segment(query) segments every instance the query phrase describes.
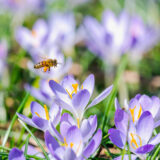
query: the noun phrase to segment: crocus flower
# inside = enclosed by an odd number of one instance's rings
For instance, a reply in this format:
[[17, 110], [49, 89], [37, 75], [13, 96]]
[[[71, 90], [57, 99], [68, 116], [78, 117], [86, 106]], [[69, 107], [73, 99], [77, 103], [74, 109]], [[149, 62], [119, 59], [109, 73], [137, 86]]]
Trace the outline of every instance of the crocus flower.
[[100, 23], [95, 19], [89, 16], [84, 19], [84, 28], [86, 32], [86, 36], [84, 38], [88, 47], [93, 53], [97, 55], [101, 58], [108, 63], [112, 64], [116, 64], [119, 60], [121, 55], [123, 54], [130, 53], [129, 55], [133, 55], [135, 57], [140, 57], [157, 43], [159, 39], [159, 30], [154, 27], [147, 25], [144, 24], [141, 19], [137, 16], [131, 16], [125, 12], [122, 12], [117, 18], [112, 11], [105, 11], [103, 14], [102, 18], [102, 22]]
[[[154, 127], [158, 127], [160, 124], [160, 99], [158, 97], [154, 96], [150, 97], [146, 95], [137, 94], [135, 97], [130, 100], [129, 104], [126, 103], [124, 106], [125, 106], [127, 111], [128, 111], [133, 122], [134, 123], [136, 124], [138, 121], [140, 117], [144, 111], [149, 111], [151, 113], [155, 123], [154, 122]], [[116, 108], [120, 108], [120, 106], [117, 101], [116, 99], [116, 104], [115, 102]]]
[[69, 53], [73, 51], [73, 47], [75, 43], [75, 22], [74, 15], [71, 13], [65, 13], [55, 12], [50, 16], [48, 21], [49, 25], [49, 28], [47, 40], [46, 39], [47, 45], [51, 45], [55, 44], [59, 46], [65, 52], [70, 54], [72, 53]]
[[81, 86], [79, 84], [72, 76], [67, 76], [62, 80], [61, 84], [58, 83], [53, 80], [50, 80], [49, 84], [56, 97], [55, 99], [56, 103], [60, 105], [63, 108], [69, 111], [73, 114], [75, 119], [77, 120], [77, 124], [80, 124], [82, 120], [84, 113], [87, 109], [97, 104], [107, 97], [110, 93], [112, 89], [112, 85], [106, 89], [98, 96], [88, 105], [88, 103], [92, 95], [94, 87], [94, 75], [92, 74], [88, 76]]
[[85, 142], [89, 142], [87, 141], [91, 138], [95, 131], [97, 127], [97, 116], [95, 115], [90, 116], [88, 119], [83, 119], [81, 124], [77, 124], [77, 121], [70, 116], [70, 114], [66, 113], [64, 113], [61, 118], [60, 129], [60, 131], [62, 134], [64, 136], [63, 134], [67, 134], [64, 132], [68, 131], [66, 130], [72, 126], [76, 126], [75, 125], [79, 128], [80, 128], [80, 130], [82, 134], [83, 140]]
[[29, 125], [33, 127], [37, 128], [43, 131], [50, 130], [52, 124], [55, 128], [57, 126], [60, 120], [61, 114], [61, 108], [54, 103], [52, 105], [49, 111], [48, 110], [47, 106], [45, 105], [44, 104], [44, 108], [38, 103], [33, 101], [31, 104], [31, 108], [32, 118], [29, 118], [19, 113], [17, 113], [18, 117], [23, 121]]
[[0, 0], [3, 2], [1, 2], [3, 6], [4, 7], [9, 11], [11, 11], [18, 15], [19, 14], [24, 15], [28, 14], [32, 12], [32, 13], [34, 12], [35, 13], [39, 13], [43, 10], [44, 6], [44, 4], [45, 4], [43, 0], [27, 0], [23, 1], [19, 0]]
[[[8, 159], [11, 160], [26, 160], [25, 155], [24, 157], [25, 146], [23, 146], [21, 150], [17, 148], [11, 148], [13, 149], [9, 152], [9, 156]], [[38, 152], [33, 146], [29, 145], [28, 144], [27, 153], [29, 155], [36, 155], [38, 157], [44, 158], [43, 154]]]
[[33, 55], [32, 51], [35, 50], [40, 50], [44, 39], [45, 39], [46, 36], [48, 31], [48, 26], [46, 22], [42, 19], [38, 19], [35, 23], [32, 28], [32, 30], [29, 30], [29, 29], [25, 27], [21, 27], [17, 28], [15, 36], [18, 43], [32, 55], [30, 56], [33, 56], [32, 53]]
[[102, 132], [99, 128], [98, 130], [93, 137], [87, 144], [83, 142], [83, 137], [79, 128], [75, 126], [70, 126], [64, 134], [63, 132], [64, 138], [64, 140], [62, 144], [61, 145], [57, 142], [55, 138], [51, 136], [51, 135], [47, 130], [45, 133], [45, 142], [48, 149], [49, 150], [51, 159], [68, 160], [83, 160], [88, 158], [96, 151], [100, 144], [102, 137]]
[[[138, 120], [137, 124], [134, 124], [132, 120], [130, 120], [130, 116], [129, 113], [119, 108], [118, 108], [115, 113], [115, 123], [116, 129], [112, 128], [108, 130], [110, 140], [118, 147], [123, 149], [126, 143], [126, 141], [128, 142], [130, 150], [133, 154], [131, 158], [136, 159], [136, 157], [141, 157], [139, 158], [145, 159], [145, 154], [153, 150], [156, 144], [160, 143], [160, 134], [158, 134], [154, 137], [152, 139], [152, 135], [154, 128], [154, 121], [152, 115], [149, 111], [144, 111]], [[127, 154], [125, 159], [130, 159], [128, 158], [127, 158]], [[118, 157], [118, 159], [120, 158], [122, 157]], [[128, 136], [128, 140], [127, 138]]]
[[7, 43], [5, 40], [1, 40], [3, 41], [0, 41], [0, 69], [1, 67], [0, 72], [0, 78], [1, 78], [5, 70], [6, 64], [6, 59], [8, 54], [8, 50]]

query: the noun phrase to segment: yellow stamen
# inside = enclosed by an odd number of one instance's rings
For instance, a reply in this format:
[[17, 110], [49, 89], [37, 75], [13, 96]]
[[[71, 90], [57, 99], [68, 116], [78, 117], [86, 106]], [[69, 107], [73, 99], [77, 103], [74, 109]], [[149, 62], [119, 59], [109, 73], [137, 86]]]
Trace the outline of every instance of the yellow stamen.
[[78, 153], [82, 142], [81, 140], [77, 149], [76, 154]]
[[72, 92], [71, 95], [67, 89], [66, 90], [67, 92], [71, 99], [72, 99]]
[[71, 141], [70, 146], [72, 149], [74, 144], [72, 142]]
[[67, 148], [68, 145], [66, 141], [66, 138], [64, 136], [64, 146], [66, 146]]
[[37, 37], [37, 32], [34, 30], [32, 30], [31, 33], [33, 37]]
[[[137, 134], [130, 133], [131, 136], [132, 138], [130, 142], [131, 143], [131, 146], [134, 149], [138, 148], [137, 148], [142, 146], [142, 140], [141, 140], [141, 137], [138, 135]], [[140, 146], [138, 146], [137, 142], [136, 142], [136, 139], [134, 138], [134, 135], [138, 137], [140, 144]], [[133, 144], [135, 144], [133, 145]], [[136, 145], [134, 146], [134, 145]]]
[[44, 105], [44, 107], [46, 115], [46, 119], [49, 120], [49, 114], [48, 109], [46, 105]]
[[83, 88], [83, 84], [81, 87], [81, 91]]
[[142, 112], [142, 108], [141, 105], [138, 113], [138, 120], [140, 117]]
[[77, 120], [77, 127], [80, 128], [80, 122], [78, 117]]
[[133, 122], [135, 122], [134, 115], [134, 111], [136, 107], [136, 105], [132, 110], [130, 107], [129, 111], [130, 110]]
[[74, 90], [75, 93], [77, 93], [78, 85], [78, 83], [74, 84], [72, 84], [72, 86]]
[[36, 111], [35, 113], [39, 118], [40, 116]]

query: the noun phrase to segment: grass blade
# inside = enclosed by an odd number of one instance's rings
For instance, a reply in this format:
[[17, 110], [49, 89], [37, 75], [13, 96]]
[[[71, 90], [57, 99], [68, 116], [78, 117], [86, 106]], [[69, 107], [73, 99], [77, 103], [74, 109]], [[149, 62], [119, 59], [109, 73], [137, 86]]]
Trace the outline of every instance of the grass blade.
[[25, 124], [24, 122], [19, 119], [20, 123], [24, 126], [22, 127], [26, 127], [25, 128], [28, 132], [33, 138], [39, 147], [40, 147], [44, 154], [47, 160], [49, 160], [48, 154], [46, 152], [43, 147], [38, 140], [33, 134], [30, 130]]
[[4, 147], [6, 143], [12, 128], [17, 118], [17, 114], [16, 113], [19, 112], [17, 113], [21, 112], [21, 111], [23, 108], [26, 102], [29, 97], [29, 93], [26, 93], [26, 94], [22, 102], [18, 108], [15, 114], [13, 117], [11, 122], [9, 126], [7, 131], [3, 140], [2, 146]]

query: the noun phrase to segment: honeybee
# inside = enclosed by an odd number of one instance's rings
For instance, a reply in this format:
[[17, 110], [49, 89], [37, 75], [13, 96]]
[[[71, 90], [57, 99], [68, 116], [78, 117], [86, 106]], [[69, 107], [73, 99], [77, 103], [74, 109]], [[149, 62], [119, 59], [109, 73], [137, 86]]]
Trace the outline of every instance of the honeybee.
[[58, 62], [57, 61], [56, 59], [48, 59], [44, 60], [34, 65], [34, 68], [37, 69], [43, 68], [43, 71], [46, 72], [47, 70], [50, 71], [50, 68], [53, 67], [57, 67]]

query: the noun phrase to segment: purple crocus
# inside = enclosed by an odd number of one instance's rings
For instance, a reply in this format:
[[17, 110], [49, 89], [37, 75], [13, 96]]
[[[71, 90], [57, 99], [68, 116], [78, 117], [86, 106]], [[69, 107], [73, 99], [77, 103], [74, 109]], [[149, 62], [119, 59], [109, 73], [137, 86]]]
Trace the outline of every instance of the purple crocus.
[[[126, 110], [128, 111], [133, 122], [134, 123], [136, 124], [138, 121], [140, 117], [144, 111], [149, 111], [151, 113], [155, 123], [154, 122], [154, 127], [158, 127], [160, 124], [160, 99], [158, 97], [154, 96], [150, 97], [144, 94], [145, 95], [137, 94], [135, 97], [130, 100], [129, 104], [125, 104]], [[120, 108], [120, 104], [119, 106], [117, 99], [116, 101], [116, 108]]]
[[6, 59], [8, 54], [8, 49], [7, 42], [5, 40], [1, 40], [0, 43], [0, 69], [1, 67], [0, 72], [0, 80], [5, 70], [6, 63]]
[[47, 45], [51, 45], [55, 44], [59, 46], [65, 53], [70, 54], [73, 52], [73, 47], [75, 44], [75, 22], [74, 15], [71, 13], [65, 13], [55, 12], [49, 17], [48, 24], [49, 27], [48, 32], [48, 36], [46, 40], [47, 44]]
[[35, 23], [32, 28], [32, 30], [29, 30], [29, 29], [25, 27], [21, 27], [17, 28], [15, 36], [18, 43], [25, 49], [30, 52], [32, 57], [33, 57], [32, 52], [34, 50], [40, 50], [42, 46], [43, 41], [47, 34], [48, 30], [48, 26], [46, 22], [42, 19], [38, 19]]
[[95, 115], [90, 116], [88, 119], [83, 119], [81, 124], [78, 123], [78, 125], [77, 125], [77, 121], [70, 116], [70, 114], [66, 113], [64, 113], [61, 118], [60, 129], [61, 134], [62, 132], [63, 137], [68, 128], [71, 128], [69, 127], [76, 125], [79, 129], [80, 127], [80, 130], [82, 134], [83, 140], [85, 142], [89, 142], [87, 141], [91, 138], [95, 131], [97, 127], [97, 116]]
[[[160, 134], [158, 134], [154, 137], [152, 137], [153, 132], [154, 128], [154, 122], [152, 114], [148, 111], [144, 111], [141, 115], [136, 124], [128, 117], [130, 117], [129, 113], [119, 108], [118, 107], [115, 113], [115, 123], [116, 129], [112, 128], [108, 130], [110, 140], [118, 147], [123, 149], [126, 143], [126, 141], [128, 142], [130, 150], [133, 154], [132, 156], [134, 160], [136, 157], [145, 158], [146, 153], [147, 153], [153, 150], [156, 144], [160, 143]], [[127, 154], [125, 159], [130, 159], [128, 158], [127, 158]], [[120, 158], [119, 156], [118, 159]], [[128, 136], [128, 140], [127, 138]]]
[[99, 128], [98, 130], [93, 137], [88, 143], [86, 143], [83, 141], [83, 137], [81, 132], [79, 128], [75, 126], [70, 126], [72, 127], [67, 128], [64, 131], [63, 135], [64, 140], [62, 144], [59, 144], [54, 137], [52, 137], [48, 130], [45, 133], [45, 142], [50, 154], [51, 159], [68, 160], [83, 160], [88, 158], [96, 151], [100, 144], [102, 137], [102, 132]]
[[90, 50], [101, 58], [108, 63], [112, 64], [116, 64], [119, 60], [119, 59], [122, 54], [131, 53], [128, 55], [136, 57], [134, 58], [140, 57], [147, 51], [151, 48], [158, 42], [160, 35], [158, 29], [155, 28], [157, 27], [148, 26], [150, 25], [145, 25], [142, 21], [138, 16], [131, 16], [125, 12], [121, 12], [121, 13], [117, 18], [114, 13], [110, 11], [105, 11], [103, 14], [102, 18], [102, 22], [100, 23], [95, 19], [93, 17], [87, 16], [84, 20], [84, 29], [86, 33], [86, 35], [84, 38], [89, 49]]
[[54, 103], [52, 105], [49, 111], [48, 110], [47, 106], [45, 105], [44, 104], [44, 108], [38, 103], [33, 101], [31, 104], [31, 108], [32, 118], [29, 118], [19, 113], [17, 113], [18, 117], [23, 121], [31, 126], [39, 129], [43, 131], [50, 130], [51, 127], [52, 129], [51, 125], [55, 127], [57, 126], [60, 121], [61, 113], [61, 108]]
[[[26, 160], [25, 155], [24, 157], [25, 146], [23, 146], [21, 150], [17, 148], [11, 148], [13, 149], [9, 152], [9, 156], [8, 159], [11, 160]], [[36, 155], [38, 157], [44, 158], [44, 155], [43, 154], [38, 152], [33, 146], [29, 145], [28, 144], [27, 153], [29, 155]]]
[[42, 12], [42, 11], [44, 7], [45, 2], [42, 0], [27, 0], [23, 1], [19, 0], [1, 0], [1, 2], [3, 6], [4, 7], [9, 11], [13, 11], [18, 17], [18, 14], [22, 14], [20, 15], [23, 16], [32, 12], [32, 13], [35, 12], [33, 13], [38, 13]]
[[77, 124], [81, 124], [81, 122], [83, 118], [84, 112], [89, 108], [97, 104], [107, 97], [110, 93], [112, 89], [113, 86], [112, 85], [106, 89], [98, 96], [88, 105], [88, 103], [92, 95], [94, 88], [94, 82], [95, 82], [93, 73], [92, 75], [91, 73], [85, 80], [81, 86], [79, 84], [73, 77], [69, 75], [65, 77], [64, 78], [61, 83], [61, 84], [58, 83], [53, 80], [50, 80], [49, 84], [56, 97], [55, 99], [56, 103], [60, 105], [63, 108], [71, 112], [76, 120], [77, 120]]

